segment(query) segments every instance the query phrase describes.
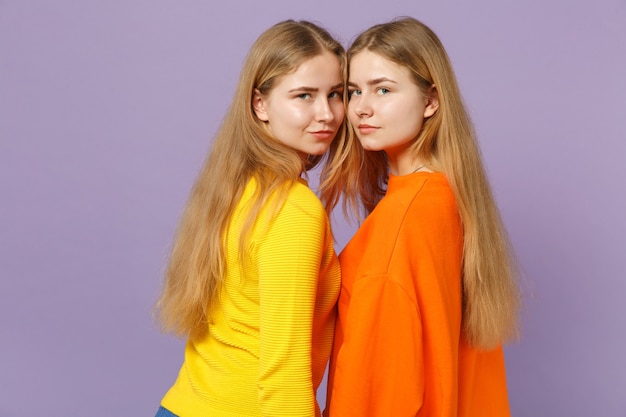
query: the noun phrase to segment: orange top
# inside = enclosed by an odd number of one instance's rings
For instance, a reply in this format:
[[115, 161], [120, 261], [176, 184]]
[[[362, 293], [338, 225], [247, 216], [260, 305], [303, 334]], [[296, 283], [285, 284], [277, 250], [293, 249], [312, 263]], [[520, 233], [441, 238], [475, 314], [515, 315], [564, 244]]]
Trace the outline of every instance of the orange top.
[[462, 227], [453, 194], [444, 175], [439, 173], [417, 173], [390, 177], [386, 194], [339, 256], [342, 269], [342, 288], [339, 300], [339, 311], [329, 377], [326, 415], [331, 417], [386, 416], [470, 416], [475, 417], [510, 416], [503, 352], [501, 347], [491, 351], [480, 351], [469, 346], [461, 332], [462, 300]]

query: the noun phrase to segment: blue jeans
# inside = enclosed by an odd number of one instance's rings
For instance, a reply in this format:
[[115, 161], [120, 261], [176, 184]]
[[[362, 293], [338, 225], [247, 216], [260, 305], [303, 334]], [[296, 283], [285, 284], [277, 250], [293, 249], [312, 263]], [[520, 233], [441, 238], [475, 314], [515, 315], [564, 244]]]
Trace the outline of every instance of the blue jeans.
[[155, 416], [156, 417], [179, 417], [177, 416], [165, 408], [161, 406], [160, 406]]

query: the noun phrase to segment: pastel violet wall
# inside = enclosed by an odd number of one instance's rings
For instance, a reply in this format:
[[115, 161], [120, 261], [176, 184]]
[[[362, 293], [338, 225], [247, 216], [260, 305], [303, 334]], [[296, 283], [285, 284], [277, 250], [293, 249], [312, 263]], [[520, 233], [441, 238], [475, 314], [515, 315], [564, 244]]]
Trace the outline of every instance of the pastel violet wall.
[[[224, 2], [186, 1], [0, 0], [0, 417], [152, 415], [175, 376], [182, 358], [183, 342], [159, 332], [151, 316], [175, 226], [194, 178], [230, 100], [244, 55], [258, 34], [273, 23], [288, 18], [319, 20], [346, 44], [362, 29], [399, 15], [413, 15], [433, 27], [447, 47], [478, 132], [493, 187], [526, 277], [526, 306], [522, 341], [505, 349], [513, 416], [626, 416], [626, 303], [626, 191], [626, 4], [625, 0], [500, 2], [495, 0], [419, 2], [413, 0], [309, 1]], [[354, 230], [338, 216], [335, 228], [340, 249]]]

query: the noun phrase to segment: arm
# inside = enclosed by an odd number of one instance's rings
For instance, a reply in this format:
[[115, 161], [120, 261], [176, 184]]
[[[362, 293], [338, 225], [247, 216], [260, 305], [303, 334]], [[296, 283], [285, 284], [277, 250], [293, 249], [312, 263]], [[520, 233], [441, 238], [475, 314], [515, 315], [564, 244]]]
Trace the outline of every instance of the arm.
[[417, 415], [422, 405], [424, 385], [422, 353], [422, 332], [419, 310], [399, 285], [385, 276], [369, 276], [361, 279], [354, 285], [347, 317], [347, 325], [342, 346], [338, 354], [330, 406], [330, 417], [373, 417], [384, 416], [405, 417]]
[[257, 268], [259, 276], [260, 306], [260, 367], [258, 380], [260, 405], [264, 416], [313, 416], [315, 412], [315, 395], [312, 382], [311, 359], [312, 328], [318, 278], [326, 230], [326, 217], [320, 204], [318, 210], [306, 211], [288, 201], [277, 216], [268, 226], [262, 240], [257, 247]]
[[461, 224], [454, 199], [448, 185], [432, 180], [420, 192], [411, 206], [399, 237], [400, 247], [407, 252], [399, 254], [407, 260], [405, 269], [412, 275], [414, 288], [412, 292], [420, 311], [423, 336], [422, 348], [425, 392], [422, 414], [448, 417], [457, 416], [459, 380], [459, 346], [461, 333], [462, 309], [462, 264], [463, 236]]

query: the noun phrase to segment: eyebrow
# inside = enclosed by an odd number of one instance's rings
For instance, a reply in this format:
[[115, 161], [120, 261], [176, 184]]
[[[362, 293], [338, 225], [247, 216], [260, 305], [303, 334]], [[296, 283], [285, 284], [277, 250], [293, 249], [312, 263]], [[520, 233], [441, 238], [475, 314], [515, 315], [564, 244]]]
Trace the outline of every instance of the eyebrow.
[[[312, 87], [302, 86], [290, 90], [288, 91], [289, 93], [298, 91], [311, 92], [318, 92], [320, 88]], [[343, 87], [343, 82], [341, 82], [331, 87], [331, 90], [335, 90], [340, 88]]]
[[[397, 84], [397, 82], [393, 80], [386, 77], [382, 77], [370, 80], [369, 80], [365, 83], [369, 86], [372, 86], [386, 82]], [[354, 87], [358, 87], [357, 83], [352, 82], [348, 82], [348, 85]]]

